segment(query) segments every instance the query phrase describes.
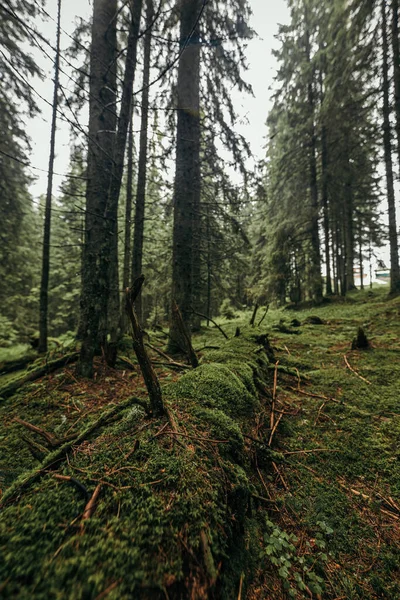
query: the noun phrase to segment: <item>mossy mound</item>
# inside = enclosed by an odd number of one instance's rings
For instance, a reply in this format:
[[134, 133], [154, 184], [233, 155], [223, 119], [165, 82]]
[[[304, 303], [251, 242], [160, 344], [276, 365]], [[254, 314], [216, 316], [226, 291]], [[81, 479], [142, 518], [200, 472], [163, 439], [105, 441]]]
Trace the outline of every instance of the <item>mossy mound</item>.
[[[24, 472], [3, 498], [0, 515], [0, 591], [2, 598], [39, 599], [89, 599], [106, 596], [110, 599], [207, 598], [230, 598], [239, 585], [240, 571], [229, 567], [232, 552], [245, 563], [245, 555], [252, 552], [246, 539], [250, 493], [247, 462], [242, 431], [250, 427], [258, 401], [253, 378], [262, 376], [260, 363], [266, 362], [253, 338], [231, 340], [219, 352], [220, 362], [215, 362], [216, 356], [205, 355], [201, 367], [186, 374], [175, 383], [164, 386], [164, 397], [178, 427], [177, 432], [171, 429], [165, 419], [148, 419], [140, 407], [123, 403], [119, 411], [79, 443], [71, 446], [65, 456], [38, 465], [37, 470]], [[82, 519], [87, 502], [98, 485], [101, 491], [92, 514], [88, 520]], [[20, 486], [28, 480], [30, 485]]]

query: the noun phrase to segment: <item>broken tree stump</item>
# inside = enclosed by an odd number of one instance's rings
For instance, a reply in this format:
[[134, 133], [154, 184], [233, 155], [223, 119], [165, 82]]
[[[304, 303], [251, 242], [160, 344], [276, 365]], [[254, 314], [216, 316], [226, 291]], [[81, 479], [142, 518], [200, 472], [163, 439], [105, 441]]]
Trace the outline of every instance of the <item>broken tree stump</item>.
[[363, 328], [359, 326], [358, 330], [357, 335], [353, 340], [351, 345], [351, 349], [353, 350], [368, 349], [371, 347], [368, 339]]

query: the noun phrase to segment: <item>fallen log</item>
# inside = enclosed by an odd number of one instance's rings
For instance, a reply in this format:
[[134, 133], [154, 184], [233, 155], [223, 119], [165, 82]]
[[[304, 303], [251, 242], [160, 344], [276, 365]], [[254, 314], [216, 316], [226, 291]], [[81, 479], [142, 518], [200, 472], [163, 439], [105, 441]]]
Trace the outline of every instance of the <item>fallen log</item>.
[[25, 384], [32, 382], [46, 375], [48, 375], [60, 368], [77, 360], [79, 356], [79, 352], [75, 352], [45, 364], [29, 372], [22, 376], [11, 381], [4, 386], [0, 388], [0, 399], [6, 399], [10, 397], [21, 387]]

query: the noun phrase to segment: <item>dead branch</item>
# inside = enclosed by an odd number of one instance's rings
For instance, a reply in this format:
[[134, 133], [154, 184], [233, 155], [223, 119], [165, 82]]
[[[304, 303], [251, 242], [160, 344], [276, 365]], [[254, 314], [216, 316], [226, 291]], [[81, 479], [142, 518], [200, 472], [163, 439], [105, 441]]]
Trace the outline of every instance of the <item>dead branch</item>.
[[76, 438], [76, 435], [69, 436], [61, 439], [58, 438], [46, 431], [36, 426], [17, 417], [16, 416], [13, 420], [27, 429], [35, 433], [44, 438], [48, 445], [53, 448], [57, 448], [63, 444]]
[[68, 364], [77, 360], [79, 356], [79, 352], [75, 352], [68, 355], [53, 361], [52, 361], [33, 370], [19, 378], [13, 380], [1, 388], [0, 389], [0, 399], [6, 399], [13, 395], [18, 389], [26, 383], [34, 381], [53, 372], [59, 368], [63, 367]]
[[270, 435], [269, 441], [268, 442], [268, 446], [271, 446], [272, 444], [273, 438], [279, 424], [282, 418], [284, 413], [281, 413], [275, 423]]
[[224, 331], [212, 318], [208, 316], [198, 312], [193, 309], [192, 310], [193, 314], [194, 314], [214, 324], [214, 325], [221, 333], [227, 340], [229, 339], [227, 335]]
[[86, 488], [82, 483], [73, 477], [69, 476], [65, 476], [58, 474], [54, 474], [54, 478], [58, 480], [63, 481], [69, 482], [75, 486], [84, 496], [87, 499], [89, 496], [88, 490]]
[[116, 416], [117, 413], [133, 404], [141, 405], [149, 414], [149, 408], [142, 399], [132, 397], [106, 411], [92, 424], [88, 427], [72, 441], [67, 442], [57, 450], [48, 454], [43, 461], [39, 468], [34, 469], [29, 473], [25, 479], [14, 485], [10, 486], [0, 499], [0, 507], [8, 503], [43, 475], [47, 473], [48, 469], [52, 468], [60, 462], [74, 445], [78, 445], [86, 439], [97, 429]]
[[289, 389], [302, 395], [304, 395], [308, 397], [319, 399], [326, 401], [326, 402], [331, 401], [335, 403], [342, 404], [342, 402], [334, 398], [330, 398], [323, 395], [311, 393], [312, 392], [307, 392], [298, 388], [295, 388], [291, 386], [287, 386], [288, 388]]
[[349, 363], [346, 355], [344, 355], [344, 358], [346, 365], [349, 369], [352, 372], [358, 377], [362, 380], [369, 385], [371, 385], [371, 382], [366, 379], [357, 372]]
[[133, 303], [139, 293], [144, 280], [144, 276], [140, 276], [133, 284], [131, 289], [126, 291], [126, 311], [131, 322], [132, 328], [132, 340], [133, 346], [149, 395], [153, 415], [158, 416], [165, 414], [161, 389], [156, 372], [155, 372], [144, 345], [143, 338], [143, 331], [140, 326], [136, 315]]
[[82, 523], [86, 520], [90, 519], [93, 514], [95, 510], [97, 505], [97, 501], [101, 490], [102, 485], [98, 484], [95, 489], [92, 496], [88, 502], [85, 508], [83, 513], [82, 518], [81, 528], [83, 528], [84, 523]]
[[[169, 366], [174, 367], [188, 369], [186, 368], [190, 368], [189, 366], [175, 361], [164, 352], [160, 349], [153, 345], [149, 343], [146, 343], [145, 345], [164, 358], [168, 361]], [[160, 364], [165, 365], [165, 363], [157, 363]], [[152, 364], [156, 364], [154, 360]]]
[[282, 475], [275, 462], [272, 462], [273, 467], [275, 471], [279, 477], [282, 483], [282, 484], [286, 491], [289, 491], [289, 487]]

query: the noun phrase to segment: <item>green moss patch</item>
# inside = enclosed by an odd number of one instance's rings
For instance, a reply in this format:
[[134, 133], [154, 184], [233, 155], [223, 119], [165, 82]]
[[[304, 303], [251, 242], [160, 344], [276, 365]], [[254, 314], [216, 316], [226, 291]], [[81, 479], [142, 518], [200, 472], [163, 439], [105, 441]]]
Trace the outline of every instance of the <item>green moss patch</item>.
[[[61, 461], [57, 453], [41, 464], [30, 456], [21, 438], [21, 430], [11, 417], [16, 415], [52, 432], [60, 422], [61, 404], [66, 414], [65, 430], [82, 431], [105, 410], [92, 399], [87, 417], [83, 409], [87, 396], [82, 394], [80, 406], [63, 393], [63, 386], [72, 393], [66, 372], [55, 385], [35, 386], [27, 396], [21, 393], [13, 404], [11, 398], [1, 409], [8, 419], [2, 446], [2, 462], [12, 465], [12, 455], [6, 456], [7, 446], [15, 454], [19, 454], [17, 476], [0, 509], [0, 587], [2, 598], [74, 599], [94, 598], [104, 593], [109, 598], [229, 598], [238, 585], [241, 573], [230, 568], [230, 556], [240, 556], [245, 564], [246, 538], [251, 492], [243, 432], [250, 427], [259, 404], [254, 382], [260, 371], [258, 347], [252, 338], [226, 342], [226, 354], [221, 347], [221, 363], [204, 354], [202, 366], [163, 387], [165, 400], [177, 423], [178, 430], [173, 432], [165, 419], [148, 419], [140, 407], [128, 403], [78, 444], [73, 444]], [[100, 489], [94, 512], [88, 520], [82, 520], [85, 506], [98, 485]], [[2, 482], [3, 493], [14, 478], [9, 477]], [[98, 395], [102, 389], [94, 388], [85, 392]], [[106, 382], [120, 391], [121, 383]], [[28, 480], [30, 484], [21, 488], [21, 482]]]

